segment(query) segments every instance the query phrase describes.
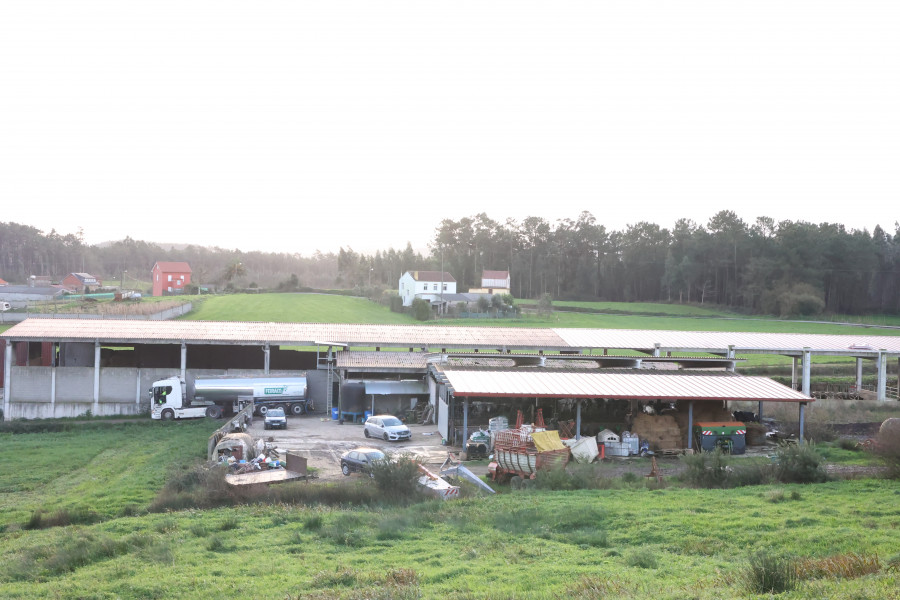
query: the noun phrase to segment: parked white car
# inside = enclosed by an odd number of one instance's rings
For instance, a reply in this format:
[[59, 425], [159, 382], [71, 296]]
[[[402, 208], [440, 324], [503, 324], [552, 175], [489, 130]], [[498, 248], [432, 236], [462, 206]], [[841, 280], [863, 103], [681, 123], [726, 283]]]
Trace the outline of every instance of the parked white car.
[[395, 441], [408, 440], [412, 437], [409, 428], [396, 417], [389, 415], [376, 415], [368, 418], [364, 426], [364, 434], [366, 438], [374, 437], [382, 439], [385, 441]]

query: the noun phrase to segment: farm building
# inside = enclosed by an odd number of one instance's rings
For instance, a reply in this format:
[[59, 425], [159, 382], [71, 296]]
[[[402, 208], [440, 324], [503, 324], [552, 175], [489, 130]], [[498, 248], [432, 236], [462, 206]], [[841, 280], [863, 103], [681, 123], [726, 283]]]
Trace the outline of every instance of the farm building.
[[[810, 402], [810, 362], [816, 353], [856, 357], [860, 379], [863, 361], [875, 361], [878, 374], [878, 398], [886, 399], [886, 369], [889, 359], [900, 357], [900, 338], [823, 335], [576, 329], [537, 329], [278, 323], [29, 319], [2, 334], [4, 419], [79, 415], [88, 410], [97, 415], [135, 413], [148, 410], [147, 388], [153, 381], [178, 374], [181, 378], [307, 373], [310, 393], [318, 409], [336, 418], [357, 419], [366, 412], [430, 411], [445, 438], [458, 440], [497, 411], [542, 409], [548, 418], [570, 423], [576, 436], [596, 425], [614, 422], [657, 435], [659, 448], [671, 443], [689, 448], [691, 423], [698, 420], [721, 420], [723, 402], [790, 402], [798, 405], [801, 422], [806, 404]], [[736, 374], [737, 354], [782, 354], [794, 358], [794, 383], [789, 388], [764, 378]], [[608, 350], [628, 351], [629, 356], [609, 356]], [[642, 417], [647, 406], [655, 409], [653, 419]], [[708, 359], [687, 355], [704, 352]], [[286, 347], [305, 347], [317, 350], [293, 350]]]
[[71, 292], [88, 293], [102, 286], [102, 280], [88, 273], [70, 273], [60, 282], [60, 286]]
[[0, 288], [0, 301], [9, 302], [13, 308], [21, 308], [26, 306], [30, 302], [52, 301], [63, 296], [66, 292], [62, 287], [56, 286], [38, 287], [18, 285], [5, 285]]
[[190, 284], [192, 271], [188, 263], [184, 262], [156, 262], [151, 270], [152, 290], [152, 296], [174, 295], [183, 293], [186, 286]]
[[509, 271], [484, 270], [481, 282], [481, 288], [474, 288], [469, 290], [470, 293], [477, 294], [487, 294], [491, 295], [498, 294], [502, 295], [511, 293], [511, 280]]

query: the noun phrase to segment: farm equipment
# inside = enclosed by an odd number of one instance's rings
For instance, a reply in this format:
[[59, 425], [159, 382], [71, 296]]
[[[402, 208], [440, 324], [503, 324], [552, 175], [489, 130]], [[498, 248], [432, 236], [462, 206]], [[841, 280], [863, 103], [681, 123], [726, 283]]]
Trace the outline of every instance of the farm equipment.
[[744, 423], [738, 422], [697, 422], [693, 428], [699, 451], [711, 451], [718, 450], [730, 454], [744, 454], [746, 449], [746, 427]]
[[570, 454], [569, 448], [562, 444], [557, 431], [538, 431], [532, 426], [523, 425], [519, 428], [498, 431], [495, 438], [494, 449], [494, 460], [488, 465], [492, 480], [498, 482], [508, 482], [516, 488], [526, 480], [534, 480], [540, 471], [565, 468], [569, 460]]

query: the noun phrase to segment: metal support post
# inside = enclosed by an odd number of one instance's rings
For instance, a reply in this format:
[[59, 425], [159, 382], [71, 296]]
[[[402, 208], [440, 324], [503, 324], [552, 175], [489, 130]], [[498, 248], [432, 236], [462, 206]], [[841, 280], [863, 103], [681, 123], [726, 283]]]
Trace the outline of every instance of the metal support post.
[[579, 398], [576, 403], [576, 440], [581, 440], [581, 416], [582, 402]]
[[11, 374], [13, 349], [11, 340], [6, 340], [5, 344], [4, 367], [4, 385], [3, 410], [4, 420], [11, 420], [10, 409], [11, 385]]
[[886, 402], [886, 385], [887, 377], [886, 373], [887, 369], [887, 358], [885, 349], [881, 349], [878, 354], [877, 363], [877, 402]]
[[806, 402], [801, 402], [799, 408], [799, 443], [802, 444], [804, 443], [805, 417]]
[[760, 423], [762, 422], [763, 414], [763, 402], [759, 400], [758, 405], [758, 410], [757, 417]]
[[863, 382], [863, 359], [858, 357], [856, 359], [856, 385], [857, 393], [862, 390]]
[[654, 345], [654, 349], [652, 355], [654, 357], [659, 357], [660, 355], [660, 343], [655, 343]]
[[809, 347], [805, 347], [803, 351], [802, 370], [802, 393], [808, 397], [810, 394], [810, 385], [811, 363], [811, 351]]
[[726, 358], [732, 359], [732, 362], [730, 362], [726, 370], [730, 372], [735, 372], [735, 363], [733, 359], [735, 359], [735, 351], [733, 345], [729, 345], [727, 351]]
[[463, 405], [464, 412], [463, 417], [463, 440], [462, 445], [463, 451], [465, 451], [468, 438], [468, 415], [469, 401], [467, 396], [464, 400]]
[[270, 347], [269, 343], [266, 343], [263, 348], [264, 356], [264, 372], [267, 376], [270, 372]]
[[688, 405], [688, 420], [687, 443], [687, 448], [692, 450], [692, 437], [693, 421], [693, 417], [694, 401], [690, 401]]
[[791, 388], [794, 390], [798, 390], [797, 386], [799, 366], [799, 357], [792, 357], [791, 383]]
[[92, 414], [96, 417], [99, 413], [100, 374], [101, 356], [101, 350], [100, 341], [95, 342], [94, 365], [93, 405]]
[[181, 377], [182, 382], [186, 382], [186, 363], [187, 357], [186, 353], [187, 351], [185, 343], [181, 343], [181, 361], [180, 365]]

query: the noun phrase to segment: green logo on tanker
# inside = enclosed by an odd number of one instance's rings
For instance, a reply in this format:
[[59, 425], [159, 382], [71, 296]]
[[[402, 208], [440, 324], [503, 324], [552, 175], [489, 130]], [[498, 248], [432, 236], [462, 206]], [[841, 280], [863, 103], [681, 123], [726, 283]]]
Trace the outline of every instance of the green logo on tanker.
[[288, 386], [282, 386], [280, 387], [274, 387], [264, 388], [264, 394], [267, 395], [283, 395]]

